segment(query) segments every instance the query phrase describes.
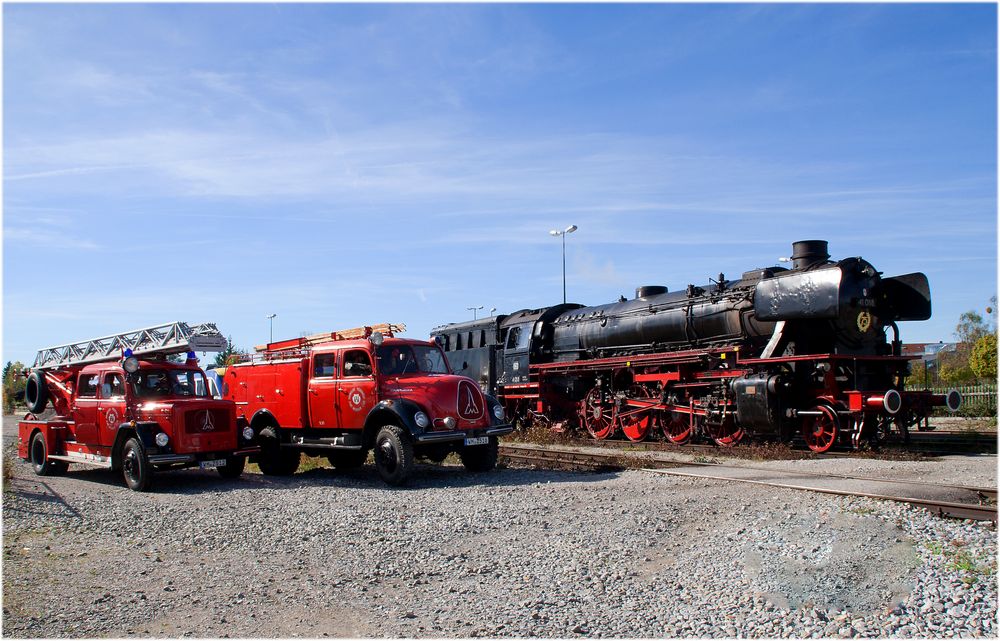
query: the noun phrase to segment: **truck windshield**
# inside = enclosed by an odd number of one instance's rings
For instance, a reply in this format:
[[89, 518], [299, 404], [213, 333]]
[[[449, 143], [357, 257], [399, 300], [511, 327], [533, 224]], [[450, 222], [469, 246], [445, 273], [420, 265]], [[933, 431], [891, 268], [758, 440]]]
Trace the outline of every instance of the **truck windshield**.
[[379, 346], [376, 351], [379, 371], [385, 376], [397, 376], [411, 374], [449, 374], [447, 364], [439, 348], [430, 346], [393, 344]]
[[142, 399], [161, 398], [176, 396], [189, 397], [208, 397], [208, 390], [204, 376], [201, 371], [193, 370], [143, 370], [138, 373], [138, 381], [133, 386], [137, 397]]

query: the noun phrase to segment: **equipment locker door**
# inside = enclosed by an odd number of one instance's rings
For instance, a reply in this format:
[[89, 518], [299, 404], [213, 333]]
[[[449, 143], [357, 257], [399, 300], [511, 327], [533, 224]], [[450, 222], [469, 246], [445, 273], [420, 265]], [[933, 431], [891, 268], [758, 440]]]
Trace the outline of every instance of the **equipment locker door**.
[[336, 353], [313, 353], [311, 360], [311, 373], [307, 387], [309, 418], [308, 425], [317, 428], [332, 428], [339, 427], [336, 412], [337, 389], [336, 364]]
[[112, 447], [116, 438], [118, 428], [125, 419], [125, 385], [123, 377], [120, 373], [110, 372], [104, 375], [98, 407], [97, 427], [99, 433], [98, 438], [101, 445]]
[[81, 373], [79, 377], [72, 412], [75, 422], [75, 439], [79, 444], [94, 445], [99, 444], [97, 420], [99, 399], [98, 392], [101, 377], [100, 373]]
[[362, 429], [369, 412], [377, 402], [376, 385], [371, 358], [366, 350], [348, 350], [343, 353], [339, 374], [337, 400], [337, 414], [341, 428], [350, 429]]

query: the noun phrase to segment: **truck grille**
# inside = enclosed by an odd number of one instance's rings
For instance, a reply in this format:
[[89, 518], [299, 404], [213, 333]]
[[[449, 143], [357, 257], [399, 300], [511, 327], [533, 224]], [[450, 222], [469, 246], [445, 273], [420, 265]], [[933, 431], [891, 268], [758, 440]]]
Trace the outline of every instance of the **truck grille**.
[[188, 411], [185, 415], [185, 432], [189, 434], [199, 434], [228, 432], [228, 414], [225, 410], [204, 409]]

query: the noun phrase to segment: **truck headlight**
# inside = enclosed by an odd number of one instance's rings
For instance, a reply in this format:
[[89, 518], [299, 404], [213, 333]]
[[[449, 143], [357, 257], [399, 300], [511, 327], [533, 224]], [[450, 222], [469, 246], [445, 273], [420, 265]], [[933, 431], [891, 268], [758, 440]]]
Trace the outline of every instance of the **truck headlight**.
[[450, 429], [454, 429], [457, 424], [456, 418], [450, 416], [445, 418], [444, 418], [443, 422], [446, 428]]
[[161, 447], [165, 447], [169, 442], [169, 437], [165, 432], [160, 432], [156, 434], [155, 439], [157, 446]]
[[242, 431], [243, 438], [248, 441], [252, 441], [254, 437], [254, 430], [249, 426], [245, 426]]
[[430, 420], [427, 414], [421, 411], [417, 411], [414, 415], [414, 421], [418, 427], [422, 429], [426, 429], [430, 424]]
[[503, 407], [498, 404], [493, 407], [493, 413], [496, 419], [502, 421], [505, 416]]

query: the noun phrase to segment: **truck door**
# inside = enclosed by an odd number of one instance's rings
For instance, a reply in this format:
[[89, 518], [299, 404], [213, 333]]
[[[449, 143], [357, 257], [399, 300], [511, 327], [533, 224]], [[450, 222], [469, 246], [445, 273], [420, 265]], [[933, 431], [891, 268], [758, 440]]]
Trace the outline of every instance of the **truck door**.
[[98, 406], [98, 438], [101, 445], [110, 447], [114, 444], [118, 427], [125, 419], [125, 386], [122, 374], [115, 372], [109, 372], [104, 375]]
[[78, 381], [77, 390], [74, 399], [72, 410], [75, 423], [75, 439], [79, 444], [95, 445], [99, 444], [97, 421], [99, 399], [98, 398], [98, 390], [100, 382], [100, 373], [80, 373]]
[[313, 353], [312, 358], [311, 373], [307, 387], [309, 418], [308, 424], [312, 427], [319, 428], [333, 428], [338, 427], [336, 408], [338, 382], [336, 376], [336, 353]]
[[367, 415], [377, 402], [376, 386], [371, 357], [366, 350], [348, 350], [343, 353], [337, 396], [337, 411], [340, 427], [347, 429], [362, 429]]

